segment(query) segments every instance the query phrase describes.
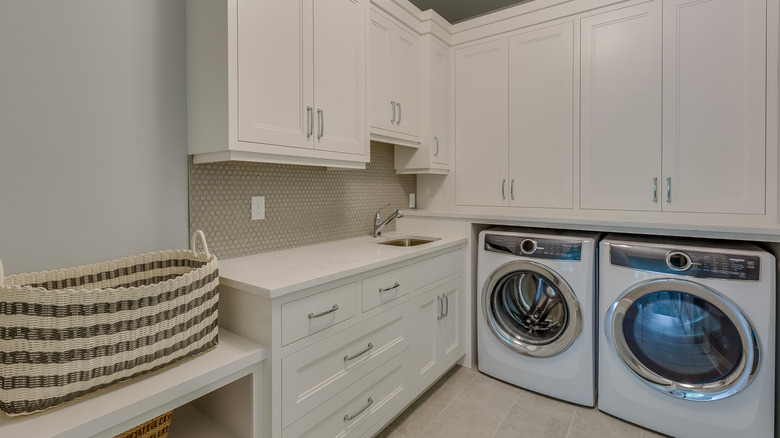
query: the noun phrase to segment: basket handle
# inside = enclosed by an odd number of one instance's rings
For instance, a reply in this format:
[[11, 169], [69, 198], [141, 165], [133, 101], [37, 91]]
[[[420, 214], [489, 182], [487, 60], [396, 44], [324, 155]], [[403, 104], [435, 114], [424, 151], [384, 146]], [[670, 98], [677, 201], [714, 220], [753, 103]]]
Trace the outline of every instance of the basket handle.
[[[196, 238], [199, 237], [204, 251], [207, 257], [209, 258], [211, 257], [206, 240], [205, 235], [201, 230], [196, 230], [193, 234], [191, 241], [191, 250], [195, 253], [196, 245]], [[1, 265], [0, 267], [0, 275], [2, 274]]]

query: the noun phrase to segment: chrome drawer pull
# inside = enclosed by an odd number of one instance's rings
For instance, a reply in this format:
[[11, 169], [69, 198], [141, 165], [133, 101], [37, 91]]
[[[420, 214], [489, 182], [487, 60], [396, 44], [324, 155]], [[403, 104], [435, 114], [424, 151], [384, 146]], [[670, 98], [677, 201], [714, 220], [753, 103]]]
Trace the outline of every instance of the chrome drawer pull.
[[667, 177], [667, 197], [666, 201], [667, 203], [671, 203], [671, 177]]
[[653, 202], [656, 203], [657, 201], [657, 183], [658, 179], [659, 178], [655, 177], [653, 179]]
[[321, 109], [317, 109], [317, 111], [319, 119], [319, 129], [318, 140], [320, 140], [324, 135], [324, 117], [323, 110]]
[[397, 282], [394, 282], [396, 283], [392, 286], [388, 288], [379, 288], [379, 291], [380, 293], [395, 289], [399, 287], [401, 285]]
[[358, 416], [368, 408], [373, 402], [372, 398], [370, 396], [367, 401], [367, 404], [358, 411], [355, 414], [351, 415], [348, 414], [344, 416], [344, 421], [349, 421], [357, 417]]
[[444, 304], [443, 300], [441, 296], [437, 296], [437, 300], [439, 301], [440, 312], [438, 318], [437, 316], [437, 320], [441, 320], [444, 316]]
[[392, 115], [391, 124], [395, 124], [396, 118], [396, 105], [395, 101], [391, 101]]
[[339, 308], [337, 304], [334, 304], [331, 309], [320, 313], [314, 314], [316, 313], [310, 313], [308, 316], [309, 319], [312, 319], [320, 317], [334, 312], [338, 310]]
[[445, 301], [445, 310], [443, 314], [442, 318], [447, 317], [449, 312], [449, 307], [448, 296], [444, 295], [443, 296], [443, 297]]
[[307, 116], [308, 124], [307, 135], [307, 139], [310, 138], [313, 132], [313, 117], [312, 113], [313, 109], [310, 105], [307, 108]]
[[397, 125], [400, 125], [401, 123], [401, 113], [402, 109], [401, 104], [402, 103], [398, 102], [396, 104], [398, 108], [398, 116]]
[[344, 361], [349, 361], [354, 359], [366, 353], [372, 349], [374, 344], [370, 343], [366, 346], [368, 347], [356, 354], [351, 356], [349, 355], [345, 355], [344, 357]]
[[438, 156], [439, 152], [439, 140], [437, 136], [435, 136], [434, 139], [436, 145], [435, 149], [434, 156]]

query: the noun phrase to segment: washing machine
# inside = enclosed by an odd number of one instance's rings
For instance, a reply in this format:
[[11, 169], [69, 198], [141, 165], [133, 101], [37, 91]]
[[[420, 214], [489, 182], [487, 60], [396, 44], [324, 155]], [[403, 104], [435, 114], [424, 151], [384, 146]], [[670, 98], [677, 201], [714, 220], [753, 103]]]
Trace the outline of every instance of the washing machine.
[[772, 437], [774, 421], [775, 347], [775, 258], [754, 245], [744, 243], [613, 236], [609, 235], [600, 244], [599, 277], [599, 349], [598, 372], [599, 410], [648, 428], [680, 438]]
[[596, 235], [572, 232], [565, 234], [506, 228], [484, 230], [479, 236], [478, 263], [477, 344], [478, 342], [478, 371], [515, 385], [553, 397], [586, 406], [595, 406], [595, 377], [596, 245]]

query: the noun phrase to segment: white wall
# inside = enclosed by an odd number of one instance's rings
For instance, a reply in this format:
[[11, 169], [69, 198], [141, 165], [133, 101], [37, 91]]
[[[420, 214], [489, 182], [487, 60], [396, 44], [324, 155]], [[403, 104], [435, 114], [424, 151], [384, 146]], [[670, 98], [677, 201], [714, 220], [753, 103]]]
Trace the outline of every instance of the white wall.
[[186, 41], [184, 0], [1, 0], [0, 5], [0, 256], [7, 274], [81, 265], [160, 249], [181, 248], [188, 246], [186, 118]]

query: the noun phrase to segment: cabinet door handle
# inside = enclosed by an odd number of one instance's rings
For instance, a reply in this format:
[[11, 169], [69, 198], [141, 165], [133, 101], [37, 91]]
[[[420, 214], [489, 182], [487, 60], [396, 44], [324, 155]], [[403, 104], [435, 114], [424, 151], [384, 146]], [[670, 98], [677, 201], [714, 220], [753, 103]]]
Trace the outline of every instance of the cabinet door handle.
[[307, 106], [307, 120], [308, 124], [307, 133], [307, 139], [310, 138], [313, 132], [313, 115], [312, 113], [313, 109], [311, 106]]
[[399, 287], [400, 286], [399, 282], [395, 282], [393, 286], [386, 288], [379, 288], [379, 291], [380, 293], [395, 289]]
[[449, 312], [449, 307], [448, 296], [445, 294], [441, 295], [443, 296], [445, 303], [445, 310], [443, 316], [443, 318], [447, 317]]
[[394, 124], [396, 119], [396, 105], [395, 101], [391, 101], [392, 115], [391, 124]]
[[355, 413], [351, 415], [348, 414], [343, 417], [345, 421], [349, 421], [357, 417], [358, 416], [368, 408], [373, 402], [372, 398], [370, 396], [367, 401], [367, 404]]
[[668, 177], [666, 178], [667, 182], [667, 197], [666, 201], [667, 203], [671, 203], [671, 177]]
[[506, 199], [505, 188], [506, 190], [506, 179], [503, 179], [502, 182], [502, 199]]
[[510, 185], [510, 194], [511, 200], [513, 200], [515, 199], [514, 190], [515, 179], [512, 179]]
[[401, 123], [402, 111], [402, 107], [400, 102], [397, 102], [396, 104], [398, 108], [398, 117], [397, 124], [400, 125]]
[[657, 187], [658, 177], [654, 177], [653, 180], [653, 202], [656, 203], [657, 201]]
[[437, 299], [439, 303], [439, 308], [440, 310], [437, 320], [441, 320], [443, 317], [443, 312], [444, 310], [443, 305], [443, 301], [441, 296], [437, 296]]
[[318, 140], [322, 138], [324, 134], [324, 113], [322, 109], [318, 109], [317, 112], [318, 113], [319, 127]]
[[351, 356], [349, 355], [345, 355], [344, 357], [344, 361], [349, 361], [354, 359], [366, 353], [372, 349], [374, 344], [370, 343], [369, 343], [367, 347], [363, 350]]
[[438, 137], [435, 136], [434, 138], [435, 144], [435, 149], [434, 156], [438, 156], [439, 152], [439, 141]]
[[337, 304], [334, 304], [331, 309], [328, 310], [323, 312], [317, 313], [312, 313], [308, 314], [308, 318], [311, 319], [317, 318], [334, 312], [338, 310], [339, 308]]

